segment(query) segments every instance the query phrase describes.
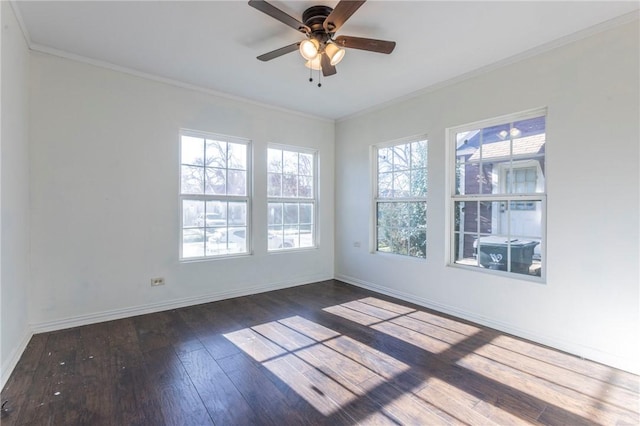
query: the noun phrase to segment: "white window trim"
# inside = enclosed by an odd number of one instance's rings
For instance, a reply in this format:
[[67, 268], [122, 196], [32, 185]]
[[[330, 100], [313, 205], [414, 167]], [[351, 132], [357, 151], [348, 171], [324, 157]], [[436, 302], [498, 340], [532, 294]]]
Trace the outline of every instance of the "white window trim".
[[[312, 250], [318, 249], [320, 244], [319, 227], [319, 207], [320, 203], [319, 198], [319, 150], [306, 147], [273, 143], [268, 143], [266, 153], [268, 153], [268, 149], [274, 149], [313, 155], [313, 193], [312, 198], [273, 197], [268, 195], [268, 188], [265, 187], [266, 197], [266, 203], [268, 207], [269, 202], [284, 203], [309, 203], [313, 204], [313, 222], [312, 226], [313, 238], [313, 244], [309, 247], [303, 247], [280, 249], [269, 249], [267, 244], [267, 253], [277, 255], [277, 254]], [[268, 175], [268, 161], [264, 160], [267, 165], [267, 177]]]
[[[426, 262], [427, 256], [424, 258], [419, 257], [394, 253], [381, 252], [377, 250], [377, 206], [378, 202], [423, 202], [427, 203], [428, 189], [424, 197], [406, 197], [394, 199], [378, 199], [378, 150], [395, 146], [424, 140], [427, 144], [427, 152], [429, 144], [428, 135], [425, 133], [376, 144], [370, 146], [371, 181], [370, 190], [371, 192], [370, 197], [371, 203], [370, 207], [369, 224], [370, 231], [369, 234], [369, 253], [382, 256], [389, 256], [406, 261], [415, 262]], [[427, 163], [426, 168], [428, 176], [429, 170], [429, 156], [427, 156]]]
[[[178, 173], [179, 221], [179, 262], [184, 263], [206, 261], [210, 261], [249, 256], [253, 254], [252, 210], [253, 188], [253, 159], [252, 140], [240, 137], [187, 129], [181, 129], [178, 133], [179, 149], [178, 153], [179, 159], [178, 165], [179, 169]], [[221, 140], [227, 142], [243, 144], [247, 147], [247, 160], [246, 172], [247, 192], [245, 196], [227, 195], [228, 196], [201, 194], [183, 194], [181, 191], [182, 182], [181, 177], [182, 155], [181, 143], [182, 136], [209, 139]], [[187, 258], [183, 257], [183, 200], [222, 201], [243, 201], [247, 203], [246, 212], [246, 252], [239, 253], [208, 255]]]
[[[445, 204], [446, 208], [445, 225], [445, 266], [466, 270], [545, 284], [547, 279], [547, 259], [546, 254], [548, 242], [547, 231], [547, 191], [548, 161], [545, 154], [545, 183], [544, 192], [533, 194], [503, 194], [499, 195], [487, 194], [477, 194], [461, 195], [455, 194], [456, 153], [457, 145], [456, 135], [460, 133], [543, 116], [548, 117], [548, 111], [546, 107], [542, 107], [474, 122], [446, 129], [446, 153], [445, 157], [447, 174], [446, 187], [445, 193], [447, 198]], [[540, 201], [542, 206], [541, 223], [541, 261], [543, 266], [541, 276], [535, 276], [471, 266], [455, 263], [455, 247], [452, 243], [455, 237], [455, 229], [453, 218], [456, 201], [504, 201], [509, 202], [516, 201]], [[511, 162], [520, 161], [516, 159]]]

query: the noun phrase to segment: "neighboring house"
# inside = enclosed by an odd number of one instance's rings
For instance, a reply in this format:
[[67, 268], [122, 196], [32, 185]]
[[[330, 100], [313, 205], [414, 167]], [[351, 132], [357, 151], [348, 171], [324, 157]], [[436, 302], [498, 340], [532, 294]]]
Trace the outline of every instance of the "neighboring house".
[[[544, 192], [545, 184], [545, 163], [544, 158], [546, 137], [544, 116], [533, 120], [528, 120], [523, 128], [500, 126], [458, 134], [456, 154], [457, 165], [456, 188], [457, 193], [488, 195], [489, 194], [532, 194]], [[512, 201], [508, 207], [506, 202], [487, 201], [471, 205], [463, 210], [456, 219], [460, 221], [460, 233], [462, 240], [458, 242], [459, 258], [475, 258], [477, 254], [477, 237], [498, 235], [522, 240], [539, 242], [542, 234], [541, 211], [542, 207], [539, 202], [529, 201]], [[534, 259], [540, 259], [540, 246], [536, 245]]]

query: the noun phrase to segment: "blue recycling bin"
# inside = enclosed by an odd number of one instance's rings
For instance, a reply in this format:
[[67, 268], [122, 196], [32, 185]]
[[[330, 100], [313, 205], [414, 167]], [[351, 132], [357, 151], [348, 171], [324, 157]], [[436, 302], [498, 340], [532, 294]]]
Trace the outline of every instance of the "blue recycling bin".
[[528, 240], [521, 240], [516, 238], [508, 240], [503, 237], [490, 236], [480, 237], [477, 244], [479, 247], [478, 253], [480, 266], [490, 269], [507, 271], [508, 250], [511, 249], [511, 272], [525, 274], [529, 274], [529, 269], [533, 261], [534, 248], [540, 242]]

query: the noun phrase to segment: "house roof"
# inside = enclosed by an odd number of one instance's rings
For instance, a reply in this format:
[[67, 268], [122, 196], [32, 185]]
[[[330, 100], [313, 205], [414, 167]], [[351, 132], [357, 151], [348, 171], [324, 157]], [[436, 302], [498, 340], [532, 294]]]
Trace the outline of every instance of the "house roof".
[[[513, 157], [530, 156], [544, 153], [546, 137], [545, 132], [540, 134], [513, 139], [513, 153], [511, 153], [511, 140], [507, 140], [489, 143], [482, 145], [482, 159], [493, 159]], [[469, 161], [476, 161], [480, 160], [481, 149], [478, 149], [470, 156]]]

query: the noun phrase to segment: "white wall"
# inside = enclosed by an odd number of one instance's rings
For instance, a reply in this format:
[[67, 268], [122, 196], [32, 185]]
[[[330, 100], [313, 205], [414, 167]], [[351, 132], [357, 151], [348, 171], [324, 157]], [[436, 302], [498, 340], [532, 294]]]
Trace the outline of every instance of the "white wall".
[[[367, 286], [618, 367], [640, 373], [639, 260], [639, 95], [639, 30], [637, 20], [571, 44], [368, 113], [340, 121], [336, 129], [336, 277], [352, 283]], [[541, 284], [446, 266], [446, 194], [445, 128], [543, 106], [548, 106], [546, 155], [548, 195], [547, 226], [547, 283]], [[428, 242], [426, 261], [369, 253], [371, 194], [363, 189], [370, 187], [370, 145], [422, 133], [429, 134]]]
[[9, 2], [2, 1], [0, 5], [1, 11], [1, 61], [0, 109], [1, 113], [0, 160], [0, 346], [0, 388], [4, 385], [31, 335], [28, 325], [27, 294], [29, 279], [29, 177], [28, 118], [28, 93], [29, 51]]
[[[42, 331], [156, 310], [333, 278], [333, 250], [334, 123], [190, 90], [135, 76], [45, 54], [32, 53], [30, 128], [32, 178], [32, 291], [30, 301], [34, 331]], [[179, 226], [179, 128], [184, 128], [247, 138], [253, 140], [254, 160], [254, 196], [253, 203], [254, 255], [239, 258], [186, 263], [178, 262]], [[266, 206], [266, 149], [269, 142], [316, 148], [320, 162], [319, 249], [267, 255]], [[166, 277], [166, 286], [151, 288], [150, 277]]]

